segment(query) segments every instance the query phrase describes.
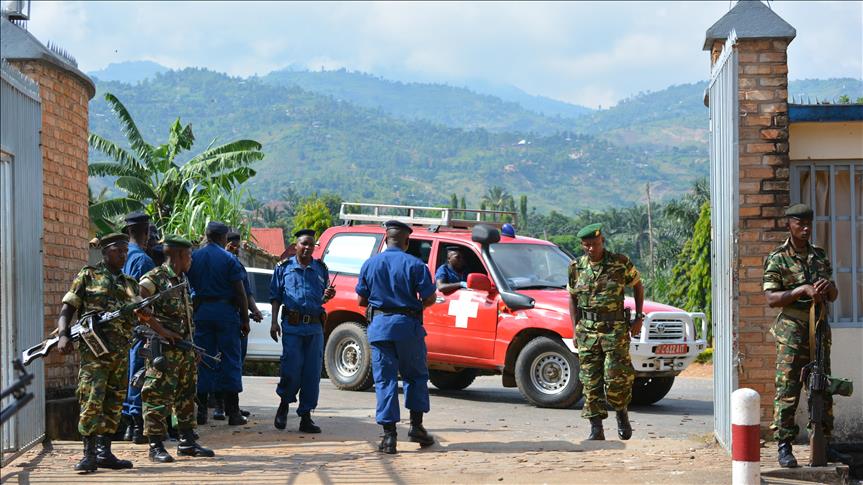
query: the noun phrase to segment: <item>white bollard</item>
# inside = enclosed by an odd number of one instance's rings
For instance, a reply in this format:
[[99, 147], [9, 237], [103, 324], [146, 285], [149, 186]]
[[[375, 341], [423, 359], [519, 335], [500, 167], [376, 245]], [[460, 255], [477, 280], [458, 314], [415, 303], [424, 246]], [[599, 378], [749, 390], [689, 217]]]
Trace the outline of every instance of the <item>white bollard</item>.
[[747, 388], [742, 388], [733, 392], [731, 398], [732, 450], [732, 485], [760, 485], [760, 395], [754, 390]]

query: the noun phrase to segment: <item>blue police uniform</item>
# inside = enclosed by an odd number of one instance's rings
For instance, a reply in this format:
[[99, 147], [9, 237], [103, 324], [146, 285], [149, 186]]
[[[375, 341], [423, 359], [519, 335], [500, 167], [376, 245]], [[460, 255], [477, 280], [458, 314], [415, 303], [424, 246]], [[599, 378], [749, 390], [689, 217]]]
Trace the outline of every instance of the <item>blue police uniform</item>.
[[[246, 294], [250, 302], [254, 300], [255, 296], [251, 289], [251, 286], [247, 270], [243, 264], [239, 260], [239, 258], [232, 254], [240, 264], [243, 284]], [[248, 346], [248, 335], [241, 335], [241, 364], [244, 364], [246, 358]]]
[[[430, 408], [428, 386], [427, 351], [425, 341], [426, 332], [422, 325], [422, 300], [435, 293], [436, 289], [427, 266], [419, 259], [397, 248], [388, 248], [383, 252], [374, 256], [363, 264], [356, 288], [357, 294], [368, 299], [370, 307], [382, 313], [376, 313], [368, 329], [368, 337], [372, 351], [372, 365], [377, 397], [376, 422], [383, 425], [397, 423], [400, 419], [400, 410], [398, 400], [398, 377], [400, 373], [404, 384], [405, 405], [410, 411], [428, 412]], [[412, 312], [416, 315], [385, 312], [392, 309]]]
[[[127, 258], [122, 270], [123, 273], [132, 277], [137, 281], [146, 273], [155, 268], [155, 264], [150, 257], [140, 246], [131, 241], [128, 246]], [[126, 416], [142, 416], [142, 406], [141, 389], [135, 389], [130, 384], [127, 390], [127, 394], [126, 399], [123, 404], [122, 414]], [[144, 366], [144, 359], [137, 354], [144, 342], [140, 341], [130, 348], [129, 355], [129, 382], [131, 383], [133, 375]]]
[[439, 267], [435, 275], [435, 281], [441, 280], [445, 283], [467, 282], [467, 273], [460, 273], [454, 270], [451, 265], [447, 263]]
[[241, 322], [237, 307], [234, 302], [233, 282], [242, 281], [242, 266], [234, 256], [217, 244], [209, 243], [192, 253], [193, 262], [187, 275], [197, 307], [193, 316], [195, 322], [194, 341], [211, 355], [222, 354], [222, 362], [212, 369], [200, 363], [198, 367], [198, 393], [223, 392], [242, 392], [242, 374], [240, 332]]
[[[282, 400], [288, 403], [296, 402], [298, 391], [300, 396], [297, 414], [302, 416], [317, 407], [323, 359], [324, 337], [320, 318], [324, 313], [323, 304], [324, 292], [329, 284], [329, 274], [326, 265], [318, 260], [312, 260], [308, 266], [302, 266], [295, 256], [278, 264], [274, 271], [270, 288], [270, 300], [280, 302], [283, 307], [281, 325], [283, 350], [280, 361], [280, 379], [276, 391]], [[297, 312], [302, 315], [307, 315], [315, 323], [288, 323], [287, 311]]]

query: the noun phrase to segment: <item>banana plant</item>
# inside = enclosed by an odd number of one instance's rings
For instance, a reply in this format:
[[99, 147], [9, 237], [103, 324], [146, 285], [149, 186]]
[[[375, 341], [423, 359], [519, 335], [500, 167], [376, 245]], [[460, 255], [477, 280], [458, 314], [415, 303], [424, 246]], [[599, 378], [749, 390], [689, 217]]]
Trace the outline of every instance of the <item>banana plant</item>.
[[112, 227], [117, 217], [134, 210], [144, 210], [152, 216], [156, 225], [163, 229], [178, 210], [206, 211], [189, 202], [201, 200], [193, 195], [206, 184], [209, 190], [220, 190], [228, 195], [256, 173], [251, 164], [264, 158], [261, 144], [253, 140], [239, 140], [213, 147], [215, 140], [203, 151], [182, 164], [177, 161], [177, 156], [192, 149], [195, 139], [191, 124], [182, 125], [179, 118], [170, 125], [167, 143], [156, 146], [145, 141], [128, 110], [112, 93], [105, 93], [105, 99], [120, 123], [129, 148], [125, 148], [94, 133], [88, 139], [90, 147], [110, 159], [89, 164], [89, 176], [94, 177], [115, 177], [115, 185], [125, 195], [95, 202], [89, 208], [91, 220], [101, 233]]

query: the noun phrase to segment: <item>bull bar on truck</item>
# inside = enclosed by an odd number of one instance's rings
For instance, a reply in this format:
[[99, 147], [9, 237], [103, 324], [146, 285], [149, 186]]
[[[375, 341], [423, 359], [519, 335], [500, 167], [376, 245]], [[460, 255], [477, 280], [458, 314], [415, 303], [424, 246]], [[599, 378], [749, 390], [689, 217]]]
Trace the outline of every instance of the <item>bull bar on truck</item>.
[[[637, 376], [646, 377], [673, 376], [678, 374], [694, 362], [698, 355], [706, 348], [707, 322], [705, 314], [700, 312], [651, 312], [645, 316], [641, 333], [630, 342], [630, 351], [632, 364]], [[656, 354], [657, 347], [665, 344], [686, 345], [685, 351], [666, 355]], [[573, 339], [562, 339], [571, 352], [578, 354]], [[699, 318], [701, 322], [701, 339], [697, 336], [695, 322]]]

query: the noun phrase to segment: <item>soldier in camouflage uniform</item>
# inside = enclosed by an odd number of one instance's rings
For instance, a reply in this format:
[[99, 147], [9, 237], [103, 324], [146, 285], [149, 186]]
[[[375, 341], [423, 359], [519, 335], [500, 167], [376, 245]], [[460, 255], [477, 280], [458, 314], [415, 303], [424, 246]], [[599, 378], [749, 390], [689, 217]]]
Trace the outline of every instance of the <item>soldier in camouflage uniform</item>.
[[[83, 438], [84, 456], [75, 467], [76, 471], [91, 472], [99, 468], [121, 469], [133, 467], [130, 461], [117, 459], [111, 451], [111, 437], [117, 431], [128, 380], [128, 354], [134, 317], [130, 316], [108, 322], [102, 329], [106, 345], [111, 352], [98, 358], [84, 342], [79, 342], [80, 367], [77, 392], [81, 408], [78, 429]], [[76, 312], [80, 316], [92, 312], [114, 311], [125, 305], [138, 300], [138, 283], [121, 272], [127, 254], [129, 237], [123, 234], [110, 234], [100, 239], [103, 261], [94, 267], [86, 266], [79, 272], [62, 301], [63, 305], [57, 323], [59, 339], [58, 348], [63, 354], [72, 351], [71, 330]]]
[[[805, 204], [796, 204], [785, 210], [789, 238], [769, 254], [764, 265], [763, 286], [769, 307], [782, 308], [771, 329], [771, 333], [775, 337], [777, 353], [776, 366], [773, 430], [779, 449], [779, 462], [782, 467], [796, 467], [797, 462], [792, 452], [792, 442], [799, 432], [794, 419], [802, 386], [800, 378], [802, 368], [809, 362], [809, 310], [812, 303], [819, 305], [836, 300], [838, 293], [836, 286], [831, 280], [833, 270], [824, 250], [810, 243], [813, 211]], [[824, 433], [828, 440], [833, 427], [832, 397], [828, 392], [825, 396]], [[830, 374], [830, 332], [828, 327], [824, 336], [825, 374]]]
[[[191, 350], [183, 350], [165, 344], [161, 350], [167, 366], [163, 372], [154, 367], [151, 359], [147, 359], [146, 372], [142, 393], [144, 420], [144, 433], [150, 442], [149, 456], [152, 461], [164, 463], [173, 462], [173, 457], [164, 449], [163, 440], [168, 434], [168, 421], [174, 413], [177, 417], [180, 440], [178, 446], [178, 455], [213, 457], [214, 452], [197, 444], [195, 435], [196, 417], [195, 403], [197, 371], [196, 354]], [[141, 296], [145, 298], [185, 281], [185, 273], [191, 265], [191, 242], [177, 236], [168, 236], [163, 240], [166, 262], [145, 274], [140, 281]], [[157, 301], [153, 307], [153, 318], [147, 321], [149, 326], [168, 341], [191, 340], [193, 336], [193, 329], [191, 299], [187, 288], [175, 294]]]
[[[577, 233], [586, 254], [570, 263], [569, 271], [570, 311], [574, 326], [580, 364], [579, 376], [582, 383], [585, 399], [582, 416], [590, 420], [592, 430], [587, 440], [605, 440], [602, 420], [607, 418], [606, 402], [616, 410], [619, 437], [626, 441], [633, 435], [627, 409], [631, 400], [634, 375], [629, 351], [630, 337], [641, 330], [644, 292], [638, 271], [626, 256], [605, 251], [601, 224], [590, 224]], [[633, 287], [637, 314], [631, 327], [624, 311], [624, 290], [626, 286]]]

